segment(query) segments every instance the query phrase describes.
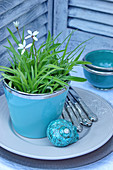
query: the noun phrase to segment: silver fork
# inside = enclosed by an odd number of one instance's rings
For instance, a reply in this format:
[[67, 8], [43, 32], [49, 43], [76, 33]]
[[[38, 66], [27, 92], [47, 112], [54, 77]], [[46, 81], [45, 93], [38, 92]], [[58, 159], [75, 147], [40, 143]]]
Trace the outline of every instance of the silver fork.
[[92, 124], [92, 122], [90, 121], [85, 113], [78, 103], [78, 102], [74, 100], [73, 96], [69, 93], [68, 94], [67, 98], [70, 102], [71, 103], [72, 103], [73, 108], [74, 108], [78, 111], [80, 119], [81, 119], [81, 122], [80, 123], [85, 126], [89, 126], [89, 128]]
[[74, 89], [70, 86], [69, 91], [69, 92], [73, 97], [75, 100], [76, 101], [77, 101], [84, 111], [89, 119], [92, 121], [96, 121], [95, 122], [98, 120], [97, 115], [93, 113], [90, 109], [84, 102], [82, 99]]
[[80, 123], [80, 122], [77, 117], [75, 113], [74, 111], [73, 113], [73, 110], [70, 105], [68, 101], [66, 99], [66, 103], [65, 101], [62, 117], [63, 115], [64, 119], [69, 121], [74, 125], [76, 126], [78, 132], [80, 132], [84, 129], [83, 128]]

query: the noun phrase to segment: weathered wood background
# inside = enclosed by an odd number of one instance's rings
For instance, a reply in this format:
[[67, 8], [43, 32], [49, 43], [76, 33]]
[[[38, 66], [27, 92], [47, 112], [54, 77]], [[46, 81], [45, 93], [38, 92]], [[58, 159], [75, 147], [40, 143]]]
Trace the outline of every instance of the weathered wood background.
[[[113, 0], [32, 0], [34, 1], [28, 0], [1, 0], [0, 3], [0, 65], [9, 65], [8, 58], [8, 54], [6, 50], [2, 45], [7, 45], [7, 38], [11, 39], [7, 30], [7, 26], [14, 32], [16, 36], [18, 36], [14, 27], [12, 23], [17, 20], [20, 22], [20, 31], [22, 31], [22, 27], [25, 25], [26, 30], [29, 29], [33, 31], [37, 29], [40, 33], [39, 36], [39, 40], [36, 46], [39, 46], [42, 42], [46, 40], [48, 29], [55, 35], [62, 31], [63, 32], [59, 39], [61, 41], [74, 29], [78, 29], [74, 33], [70, 42], [69, 50], [73, 48], [83, 41], [88, 39], [94, 36], [94, 38], [88, 42], [85, 50], [82, 57], [88, 52], [97, 49], [113, 49]], [[0, 86], [0, 93], [3, 92], [1, 88], [1, 83]], [[15, 45], [12, 40], [12, 42], [16, 48]], [[24, 33], [27, 35], [27, 32]]]
[[72, 48], [83, 41], [88, 39], [94, 36], [94, 38], [88, 42], [85, 50], [84, 54], [90, 51], [97, 49], [113, 49], [113, 0], [62, 0], [62, 4], [60, 0], [59, 0], [55, 0], [54, 11], [54, 33], [57, 35], [59, 32], [64, 31], [60, 40], [66, 35], [67, 35], [74, 29], [78, 29], [74, 33], [71, 40], [70, 44], [70, 48]]

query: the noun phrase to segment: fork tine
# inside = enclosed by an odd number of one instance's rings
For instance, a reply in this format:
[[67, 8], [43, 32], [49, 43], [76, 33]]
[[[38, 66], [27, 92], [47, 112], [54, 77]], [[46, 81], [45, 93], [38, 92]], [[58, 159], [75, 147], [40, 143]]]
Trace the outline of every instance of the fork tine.
[[68, 111], [67, 107], [68, 107], [67, 103], [65, 103], [64, 106], [64, 115], [65, 119], [71, 122], [72, 122], [73, 125], [74, 123]]
[[82, 119], [79, 114], [77, 110], [73, 105], [69, 99], [69, 97], [67, 95], [68, 102], [70, 106], [73, 111], [73, 113], [76, 117], [78, 120], [81, 125], [82, 123]]
[[80, 106], [78, 102], [76, 102], [76, 101], [72, 95], [73, 94], [68, 93], [68, 97], [70, 101], [71, 101], [73, 105], [76, 109], [78, 111], [79, 115], [80, 116], [82, 120], [82, 124], [85, 126], [89, 126], [89, 128], [92, 124], [92, 122], [90, 121], [85, 113]]
[[84, 111], [87, 116], [92, 122], [96, 122], [98, 119], [97, 115], [94, 113], [93, 112], [84, 102], [82, 99], [74, 89], [70, 86], [69, 88], [70, 90], [69, 91], [70, 95], [71, 93], [74, 98], [79, 104]]
[[81, 132], [83, 129], [83, 127], [81, 126], [73, 112], [73, 111], [67, 102], [66, 100], [64, 107], [64, 114], [65, 118], [68, 117], [68, 121], [71, 121], [73, 125], [75, 125], [77, 129], [78, 132]]
[[72, 118], [72, 113], [67, 102], [66, 101], [67, 105], [65, 108], [69, 117], [69, 118], [73, 125], [74, 125], [74, 122]]

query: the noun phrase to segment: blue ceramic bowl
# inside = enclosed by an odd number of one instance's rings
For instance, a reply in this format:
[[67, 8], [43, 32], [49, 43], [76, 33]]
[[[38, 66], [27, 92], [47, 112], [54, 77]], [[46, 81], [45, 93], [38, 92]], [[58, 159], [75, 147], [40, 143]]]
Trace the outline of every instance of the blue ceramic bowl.
[[108, 89], [109, 89], [113, 88], [113, 72], [104, 72], [95, 70], [90, 68], [86, 66], [83, 66], [83, 68], [84, 74], [89, 83], [91, 83], [94, 87], [105, 90]]
[[88, 61], [92, 63], [91, 65], [85, 65], [88, 67], [95, 70], [100, 71], [106, 71], [104, 72], [109, 71], [113, 71], [113, 50], [98, 50], [90, 52], [88, 54], [87, 53], [83, 59], [84, 61]]

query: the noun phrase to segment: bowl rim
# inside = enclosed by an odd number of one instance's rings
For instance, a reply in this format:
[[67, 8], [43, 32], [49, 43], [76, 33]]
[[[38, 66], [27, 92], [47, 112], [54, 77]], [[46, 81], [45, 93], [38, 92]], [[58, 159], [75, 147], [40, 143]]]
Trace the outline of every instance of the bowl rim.
[[[105, 71], [103, 70], [109, 71], [113, 71], [113, 67], [108, 68], [96, 66], [92, 64], [86, 64], [86, 66], [90, 67], [88, 68], [93, 68], [102, 70]], [[94, 50], [87, 53], [86, 54], [83, 58], [83, 61], [87, 61], [86, 58], [86, 56], [90, 53], [98, 51], [112, 51], [113, 53], [113, 50], [107, 49], [96, 49], [98, 50]]]
[[103, 76], [112, 76], [113, 74], [113, 72], [102, 72], [94, 70], [93, 70], [85, 65], [82, 67], [89, 72], [92, 73]]

